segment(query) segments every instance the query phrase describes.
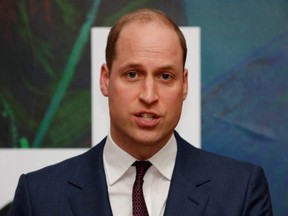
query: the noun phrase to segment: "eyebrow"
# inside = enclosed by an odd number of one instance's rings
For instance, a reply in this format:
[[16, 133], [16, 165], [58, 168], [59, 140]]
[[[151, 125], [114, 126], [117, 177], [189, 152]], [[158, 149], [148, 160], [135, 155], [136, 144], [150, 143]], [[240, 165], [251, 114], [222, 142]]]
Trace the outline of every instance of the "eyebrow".
[[175, 68], [171, 65], [166, 65], [159, 67], [162, 69], [168, 70], [173, 69]]
[[143, 66], [139, 63], [129, 63], [127, 64], [126, 64], [122, 67], [125, 68], [130, 68], [137, 67], [141, 67]]
[[[120, 67], [120, 69], [127, 68], [133, 68], [138, 67], [143, 68], [143, 65], [139, 63], [130, 63], [126, 64]], [[157, 69], [166, 70], [170, 70], [175, 68], [171, 65], [168, 64], [166, 65], [161, 66]]]

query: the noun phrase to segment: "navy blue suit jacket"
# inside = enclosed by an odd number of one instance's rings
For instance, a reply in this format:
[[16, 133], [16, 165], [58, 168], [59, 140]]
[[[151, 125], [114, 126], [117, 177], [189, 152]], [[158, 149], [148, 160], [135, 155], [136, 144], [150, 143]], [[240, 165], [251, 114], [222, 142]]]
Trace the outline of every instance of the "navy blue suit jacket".
[[[184, 140], [175, 132], [177, 143], [177, 153], [176, 162], [172, 178], [167, 202], [165, 212], [165, 216], [242, 216], [268, 216], [272, 215], [272, 210], [267, 182], [263, 170], [258, 166], [256, 166], [206, 152], [195, 148]], [[105, 138], [102, 142], [85, 153], [81, 155], [67, 160], [58, 164], [21, 176], [19, 182], [15, 195], [11, 210], [11, 216], [83, 216], [98, 216], [112, 215], [107, 188], [106, 179], [103, 166], [103, 149], [105, 142]]]

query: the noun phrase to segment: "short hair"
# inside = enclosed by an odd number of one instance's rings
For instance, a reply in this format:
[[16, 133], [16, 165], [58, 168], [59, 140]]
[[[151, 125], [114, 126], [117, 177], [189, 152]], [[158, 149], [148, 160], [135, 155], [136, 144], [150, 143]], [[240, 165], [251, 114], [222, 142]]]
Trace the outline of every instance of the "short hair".
[[183, 55], [183, 67], [185, 66], [187, 51], [186, 41], [184, 35], [176, 24], [163, 12], [159, 10], [153, 9], [148, 9], [140, 9], [124, 15], [117, 21], [111, 29], [107, 38], [106, 51], [105, 58], [106, 56], [106, 63], [109, 70], [111, 70], [113, 62], [115, 59], [117, 54], [116, 51], [116, 46], [122, 29], [128, 24], [137, 22], [140, 23], [145, 24], [153, 22], [157, 22], [171, 28], [175, 31], [179, 39], [180, 45], [182, 49]]

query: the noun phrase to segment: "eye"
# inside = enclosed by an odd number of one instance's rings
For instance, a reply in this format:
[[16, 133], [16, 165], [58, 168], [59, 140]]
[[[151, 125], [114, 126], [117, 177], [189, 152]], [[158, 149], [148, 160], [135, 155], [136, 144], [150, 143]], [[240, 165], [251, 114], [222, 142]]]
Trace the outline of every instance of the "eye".
[[136, 71], [131, 71], [127, 73], [127, 77], [131, 79], [135, 79], [137, 76], [138, 75]]
[[167, 73], [162, 73], [161, 75], [161, 79], [166, 80], [168, 80], [172, 78], [171, 74]]

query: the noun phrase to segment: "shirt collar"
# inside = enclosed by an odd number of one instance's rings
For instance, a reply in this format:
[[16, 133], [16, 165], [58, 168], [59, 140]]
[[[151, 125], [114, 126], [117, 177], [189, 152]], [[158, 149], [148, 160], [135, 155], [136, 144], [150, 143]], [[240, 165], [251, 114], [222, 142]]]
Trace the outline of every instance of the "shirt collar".
[[[118, 181], [137, 159], [132, 156], [120, 148], [113, 140], [109, 132], [103, 152], [104, 162], [104, 167], [108, 181], [109, 185], [112, 185]], [[163, 176], [169, 180], [171, 180], [176, 158], [177, 148], [176, 139], [173, 133], [167, 144], [163, 148], [150, 158], [148, 159], [152, 164]]]
[[174, 135], [175, 134], [173, 134], [165, 146], [158, 152], [149, 159], [149, 160], [153, 165], [163, 176], [169, 180], [171, 180], [176, 158], [177, 148], [176, 139]]

